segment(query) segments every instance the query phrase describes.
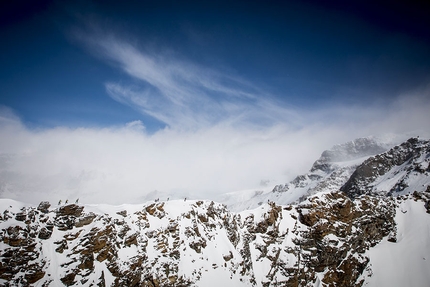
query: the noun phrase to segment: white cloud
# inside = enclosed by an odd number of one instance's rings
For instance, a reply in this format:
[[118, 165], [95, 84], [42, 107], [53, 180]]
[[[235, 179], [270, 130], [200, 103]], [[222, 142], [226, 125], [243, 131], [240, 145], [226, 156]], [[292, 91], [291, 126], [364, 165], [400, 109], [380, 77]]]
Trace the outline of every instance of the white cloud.
[[311, 116], [313, 123], [299, 129], [280, 123], [263, 129], [259, 128], [220, 124], [202, 129], [186, 130], [167, 128], [149, 135], [140, 121], [131, 122], [121, 127], [101, 128], [80, 128], [72, 129], [64, 127], [33, 130], [26, 127], [9, 111], [0, 112], [0, 196], [36, 203], [42, 200], [49, 200], [54, 204], [60, 199], [74, 200], [78, 198], [84, 203], [106, 203], [117, 204], [142, 201], [155, 190], [171, 198], [187, 196], [197, 198], [214, 198], [221, 193], [247, 189], [259, 189], [262, 181], [270, 180], [268, 187], [283, 183], [300, 173], [306, 172], [323, 151], [335, 144], [370, 134], [377, 136], [390, 133], [400, 134], [403, 138], [413, 135], [430, 136], [428, 128], [430, 106], [426, 98], [401, 98], [383, 110], [375, 108], [340, 108], [322, 111]]
[[49, 200], [54, 203], [61, 199], [73, 200], [79, 197], [82, 202], [118, 204], [141, 201], [156, 190], [171, 198], [187, 196], [205, 198], [213, 198], [218, 194], [237, 190], [261, 188], [260, 183], [269, 181], [268, 186], [285, 182], [299, 173], [307, 171], [323, 150], [337, 144], [362, 136], [395, 133], [405, 137], [418, 134], [429, 138], [430, 106], [429, 89], [421, 90], [412, 95], [403, 95], [392, 102], [369, 106], [345, 106], [341, 104], [334, 104], [315, 110], [293, 108], [280, 103], [244, 80], [171, 58], [144, 53], [127, 43], [121, 42], [112, 37], [93, 37], [85, 39], [97, 53], [101, 53], [138, 81], [135, 87], [112, 82], [106, 84], [106, 90], [113, 99], [152, 116], [169, 126], [152, 134], [147, 133], [143, 122], [135, 121], [120, 127], [94, 128], [72, 128], [63, 127], [33, 130], [27, 127], [8, 109], [0, 109], [0, 196], [36, 203], [42, 200]]
[[176, 192], [180, 197], [187, 193], [202, 197], [211, 197], [217, 193], [246, 188], [258, 187], [262, 180], [284, 180], [292, 171], [288, 169], [294, 164], [293, 172], [309, 164], [308, 160], [300, 158], [298, 150], [317, 156], [319, 152], [315, 147], [316, 143], [304, 140], [310, 136], [307, 131], [288, 135], [281, 126], [260, 133], [252, 130], [237, 130], [224, 126], [219, 126], [204, 130], [184, 132], [172, 129], [162, 130], [152, 135], [147, 135], [139, 122], [134, 122], [119, 128], [93, 129], [78, 129], [58, 128], [34, 131], [28, 129], [18, 122], [12, 122], [8, 118], [8, 124], [3, 124], [0, 133], [2, 139], [8, 139], [0, 141], [1, 157], [0, 185], [2, 197], [9, 197], [34, 202], [46, 199], [53, 201], [66, 198], [73, 199], [80, 197], [82, 202], [102, 202], [115, 203], [132, 202], [155, 190], [168, 193], [173, 198]]

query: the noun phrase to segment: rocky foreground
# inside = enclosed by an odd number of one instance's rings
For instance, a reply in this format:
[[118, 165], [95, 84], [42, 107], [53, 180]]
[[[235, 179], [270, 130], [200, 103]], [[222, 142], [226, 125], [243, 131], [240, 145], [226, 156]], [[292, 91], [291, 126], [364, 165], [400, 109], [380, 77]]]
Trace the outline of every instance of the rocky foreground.
[[122, 206], [84, 206], [75, 204], [52, 208], [48, 202], [42, 202], [38, 207], [24, 206], [18, 202], [1, 200], [2, 213], [0, 226], [1, 230], [0, 277], [1, 286], [219, 286], [220, 282], [233, 286], [362, 286], [377, 271], [372, 269], [367, 251], [382, 241], [391, 242], [394, 246], [398, 240], [396, 214], [403, 213], [405, 204], [414, 203], [419, 215], [418, 219], [430, 222], [430, 186], [426, 191], [396, 198], [365, 195], [352, 199], [341, 192], [323, 193], [312, 197], [296, 206], [279, 206], [274, 203], [265, 204], [257, 209], [240, 213], [231, 213], [222, 205], [207, 201], [174, 201]]

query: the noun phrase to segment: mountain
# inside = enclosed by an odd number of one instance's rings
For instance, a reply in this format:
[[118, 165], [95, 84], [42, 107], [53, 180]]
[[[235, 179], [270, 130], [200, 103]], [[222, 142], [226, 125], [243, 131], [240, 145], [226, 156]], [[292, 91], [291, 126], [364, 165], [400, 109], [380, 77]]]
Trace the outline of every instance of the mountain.
[[274, 201], [280, 204], [286, 204], [297, 203], [304, 200], [309, 196], [322, 191], [334, 191], [338, 190], [343, 186], [359, 165], [369, 157], [385, 152], [389, 149], [390, 144], [378, 140], [372, 137], [360, 138], [340, 145], [336, 145], [329, 150], [324, 151], [319, 159], [315, 161], [308, 173], [298, 176], [288, 183], [275, 186], [272, 190], [265, 191], [260, 191], [238, 192], [229, 194], [220, 201], [224, 203], [232, 210], [238, 211], [257, 207], [264, 202]]
[[430, 170], [430, 141], [420, 140], [417, 138], [412, 138], [399, 145], [394, 147], [388, 151], [369, 158], [360, 165], [341, 189], [346, 192], [349, 196], [354, 197], [363, 194], [375, 193], [395, 196], [410, 193], [416, 191], [421, 191], [425, 190], [429, 180]]
[[[314, 164], [309, 174], [318, 174], [327, 180], [333, 173], [347, 166], [355, 166], [349, 177], [335, 182], [337, 188], [315, 189], [321, 181], [304, 186], [307, 197], [296, 203], [288, 204], [272, 201], [262, 203], [254, 209], [232, 212], [226, 205], [212, 201], [174, 200], [122, 206], [69, 204], [54, 206], [46, 201], [34, 206], [7, 199], [0, 199], [0, 286], [262, 286], [413, 286], [428, 286], [430, 282], [430, 213], [429, 142], [414, 138], [374, 156], [369, 156], [371, 140], [359, 140], [333, 148], [331, 152], [325, 152]], [[375, 149], [383, 148], [380, 144], [376, 144]], [[398, 182], [405, 183], [400, 190]], [[277, 190], [269, 194], [283, 193]]]

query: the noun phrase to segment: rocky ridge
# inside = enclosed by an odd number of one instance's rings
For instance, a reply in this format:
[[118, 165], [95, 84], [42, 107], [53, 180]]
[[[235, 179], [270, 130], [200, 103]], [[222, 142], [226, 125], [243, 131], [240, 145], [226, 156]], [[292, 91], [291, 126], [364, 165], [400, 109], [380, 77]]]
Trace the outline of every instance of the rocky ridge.
[[[318, 281], [324, 286], [362, 286], [365, 281], [364, 272], [371, 273], [365, 252], [382, 240], [396, 241], [396, 225], [394, 218], [399, 209], [397, 200], [390, 197], [364, 195], [353, 200], [341, 192], [325, 192], [311, 197], [297, 206], [279, 206], [274, 203], [266, 204], [255, 210], [232, 214], [223, 205], [206, 201], [174, 201], [132, 206], [120, 211], [117, 206], [108, 213], [104, 210], [95, 211], [92, 206], [68, 205], [51, 209], [46, 201], [37, 208], [26, 205], [16, 210], [16, 202], [6, 202], [10, 205], [3, 211], [0, 226], [1, 230], [0, 277], [2, 286], [118, 286], [198, 286], [214, 273], [238, 286], [313, 286]], [[429, 208], [430, 187], [427, 191], [404, 197], [398, 200], [422, 200], [422, 206]]]
[[388, 151], [369, 158], [356, 168], [354, 172], [345, 184], [340, 189], [345, 192], [351, 197], [355, 197], [364, 194], [374, 194], [391, 195], [396, 196], [411, 193], [415, 191], [422, 191], [426, 189], [428, 180], [430, 173], [430, 141], [426, 140], [420, 140], [417, 138], [411, 138], [403, 143], [392, 148]]
[[372, 137], [360, 138], [340, 145], [336, 145], [329, 150], [324, 151], [321, 155], [319, 159], [315, 161], [308, 173], [300, 175], [289, 182], [285, 184], [276, 185], [272, 190], [262, 191], [250, 191], [244, 195], [232, 193], [220, 200], [224, 203], [232, 210], [237, 211], [255, 208], [261, 204], [270, 201], [274, 201], [280, 204], [287, 204], [298, 203], [304, 200], [308, 197], [323, 191], [337, 191], [345, 184], [358, 166], [365, 160], [370, 157], [378, 154], [384, 152], [389, 149], [390, 145]]
[[364, 161], [367, 157], [385, 152], [387, 148], [386, 144], [381, 143], [373, 138], [370, 137], [366, 138], [359, 138], [340, 145], [336, 145], [329, 150], [324, 151], [319, 159], [315, 161], [311, 168], [309, 173], [298, 176], [287, 184], [275, 186], [272, 192], [277, 193], [285, 193], [294, 194], [293, 202], [299, 202], [303, 200], [307, 197], [322, 191], [337, 191], [346, 182], [359, 164]]

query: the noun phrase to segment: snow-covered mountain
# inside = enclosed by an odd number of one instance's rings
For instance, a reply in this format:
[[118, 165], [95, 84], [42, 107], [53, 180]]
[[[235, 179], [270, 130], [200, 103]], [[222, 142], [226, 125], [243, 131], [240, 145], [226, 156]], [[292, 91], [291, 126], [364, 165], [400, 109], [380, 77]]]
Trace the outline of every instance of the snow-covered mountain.
[[366, 138], [361, 138], [342, 144], [336, 145], [329, 150], [324, 151], [319, 159], [315, 161], [309, 172], [303, 175], [298, 176], [288, 183], [276, 186], [270, 190], [234, 192], [226, 195], [221, 201], [228, 206], [231, 210], [238, 211], [248, 209], [255, 208], [265, 202], [272, 201], [282, 204], [286, 204], [297, 203], [304, 200], [309, 196], [322, 191], [337, 191], [345, 184], [356, 168], [368, 158], [386, 151], [391, 147], [390, 144], [371, 137]]
[[368, 194], [373, 193], [396, 196], [413, 192], [425, 190], [429, 181], [430, 169], [430, 141], [426, 140], [420, 140], [417, 138], [411, 138], [405, 142], [392, 148], [388, 151], [369, 158], [360, 165], [341, 189], [351, 196], [356, 196], [364, 193]]
[[[293, 185], [286, 190], [276, 190], [268, 195], [286, 194], [292, 190], [300, 192], [301, 202], [288, 204], [268, 199], [253, 209], [233, 212], [225, 205], [211, 201], [175, 200], [120, 206], [75, 204], [55, 206], [48, 202], [33, 206], [7, 199], [0, 199], [0, 286], [263, 286], [428, 286], [430, 282], [430, 142], [415, 138], [389, 150], [370, 139], [362, 139], [336, 147], [322, 155], [302, 181], [300, 176], [296, 183], [304, 183], [302, 189]], [[370, 154], [383, 150], [377, 157]], [[336, 180], [336, 174], [346, 175]], [[347, 166], [349, 171], [339, 172]], [[309, 175], [320, 175], [313, 179]]]

